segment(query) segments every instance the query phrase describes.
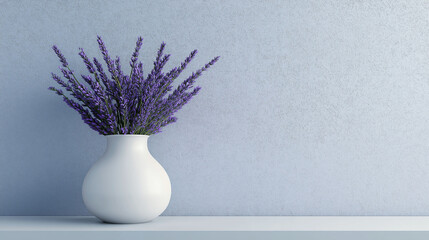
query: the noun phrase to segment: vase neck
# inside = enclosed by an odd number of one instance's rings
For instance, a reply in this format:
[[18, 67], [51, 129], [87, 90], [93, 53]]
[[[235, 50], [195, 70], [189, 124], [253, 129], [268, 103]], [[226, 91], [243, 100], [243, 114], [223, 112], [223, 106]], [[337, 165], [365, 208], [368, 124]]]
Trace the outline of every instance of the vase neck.
[[144, 151], [148, 151], [147, 143], [149, 136], [147, 135], [111, 135], [107, 136], [107, 151], [112, 152], [127, 152]]

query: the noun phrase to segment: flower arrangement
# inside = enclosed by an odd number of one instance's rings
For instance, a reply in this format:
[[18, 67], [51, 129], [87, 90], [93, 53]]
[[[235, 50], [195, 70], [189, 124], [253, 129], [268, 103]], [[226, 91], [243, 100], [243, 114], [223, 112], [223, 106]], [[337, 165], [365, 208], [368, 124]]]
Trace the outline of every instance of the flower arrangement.
[[110, 78], [103, 69], [103, 65], [94, 57], [92, 63], [81, 47], [79, 54], [91, 75], [80, 75], [86, 84], [81, 83], [70, 68], [66, 59], [56, 45], [52, 47], [62, 65], [59, 69], [66, 81], [52, 72], [52, 78], [69, 93], [69, 97], [60, 89], [49, 87], [50, 90], [63, 97], [64, 102], [79, 113], [86, 124], [92, 129], [103, 135], [124, 134], [152, 135], [161, 132], [162, 128], [169, 124], [178, 121], [174, 114], [193, 98], [201, 90], [199, 86], [193, 87], [196, 79], [219, 59], [219, 56], [214, 58], [204, 66], [196, 71], [173, 90], [172, 83], [186, 67], [196, 55], [197, 50], [192, 51], [188, 57], [179, 66], [165, 73], [161, 71], [171, 56], [164, 53], [165, 43], [162, 43], [157, 53], [151, 72], [145, 77], [143, 73], [143, 63], [138, 61], [139, 52], [143, 41], [142, 37], [138, 38], [133, 54], [129, 63], [131, 68], [129, 75], [124, 74], [121, 67], [120, 58], [112, 59], [109, 55], [104, 43], [99, 35], [97, 41], [108, 70]]

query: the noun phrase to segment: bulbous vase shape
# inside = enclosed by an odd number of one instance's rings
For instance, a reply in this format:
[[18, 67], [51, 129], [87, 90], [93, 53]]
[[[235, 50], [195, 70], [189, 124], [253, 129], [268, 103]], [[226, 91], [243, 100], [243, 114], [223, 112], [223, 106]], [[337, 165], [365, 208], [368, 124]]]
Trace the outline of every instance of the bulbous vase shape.
[[103, 156], [91, 167], [84, 180], [82, 190], [83, 201], [88, 210], [95, 216], [104, 222], [115, 223], [140, 223], [150, 221], [159, 216], [167, 207], [169, 203], [171, 195], [171, 184], [168, 175], [162, 166], [153, 158], [148, 149], [147, 142], [149, 136], [145, 135], [111, 135], [107, 137], [107, 148]]

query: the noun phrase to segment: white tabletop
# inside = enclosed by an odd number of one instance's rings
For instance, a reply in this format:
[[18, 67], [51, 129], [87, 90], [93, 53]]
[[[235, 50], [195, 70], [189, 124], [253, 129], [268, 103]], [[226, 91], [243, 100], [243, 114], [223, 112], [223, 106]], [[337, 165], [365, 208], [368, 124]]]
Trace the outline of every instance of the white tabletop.
[[269, 216], [173, 216], [162, 216], [151, 222], [140, 224], [105, 224], [93, 217], [84, 216], [80, 217], [74, 216], [0, 216], [0, 231], [429, 231], [429, 217], [353, 217], [323, 216], [313, 217], [301, 216], [303, 217]]

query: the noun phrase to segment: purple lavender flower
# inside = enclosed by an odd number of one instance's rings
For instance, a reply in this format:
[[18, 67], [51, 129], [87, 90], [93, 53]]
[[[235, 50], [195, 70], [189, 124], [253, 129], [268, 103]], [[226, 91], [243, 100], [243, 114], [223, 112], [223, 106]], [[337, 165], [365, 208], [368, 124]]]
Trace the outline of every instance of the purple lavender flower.
[[201, 74], [218, 61], [219, 57], [213, 59], [200, 69], [195, 72], [178, 86], [174, 91], [167, 96], [172, 89], [171, 85], [196, 55], [197, 50], [192, 51], [179, 67], [174, 68], [165, 74], [162, 70], [171, 56], [164, 53], [165, 45], [164, 41], [160, 46], [151, 71], [144, 78], [143, 71], [143, 64], [138, 61], [139, 52], [142, 45], [143, 38], [139, 37], [130, 61], [131, 70], [129, 75], [124, 74], [118, 56], [114, 61], [110, 56], [101, 37], [97, 36], [97, 41], [111, 77], [109, 78], [104, 71], [101, 63], [94, 57], [92, 63], [81, 47], [79, 55], [83, 60], [85, 65], [91, 75], [80, 75], [84, 82], [80, 82], [70, 68], [64, 56], [56, 46], [51, 47], [59, 58], [62, 66], [60, 70], [66, 82], [52, 72], [52, 77], [70, 96], [66, 96], [65, 92], [54, 87], [48, 88], [56, 94], [63, 97], [64, 102], [79, 113], [86, 124], [92, 129], [103, 135], [122, 134], [138, 134], [149, 135], [161, 132], [162, 128], [177, 121], [174, 114], [193, 98], [202, 88], [193, 86], [196, 80]]
[[64, 56], [57, 47], [55, 44], [52, 48], [60, 60], [60, 63], [61, 61], [63, 67], [67, 68], [68, 64], [68, 63], [65, 58]]
[[81, 47], [80, 50], [79, 54], [83, 60], [89, 72], [93, 74], [95, 73], [96, 75], [96, 72], [93, 65], [86, 55], [83, 49]]
[[142, 37], [139, 37], [136, 43], [136, 47], [134, 52], [133, 53], [131, 59], [130, 64], [132, 71], [135, 67], [138, 59], [140, 49], [142, 45], [143, 39]]

